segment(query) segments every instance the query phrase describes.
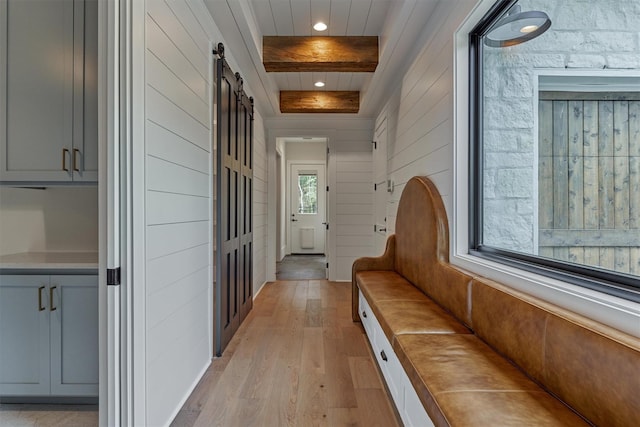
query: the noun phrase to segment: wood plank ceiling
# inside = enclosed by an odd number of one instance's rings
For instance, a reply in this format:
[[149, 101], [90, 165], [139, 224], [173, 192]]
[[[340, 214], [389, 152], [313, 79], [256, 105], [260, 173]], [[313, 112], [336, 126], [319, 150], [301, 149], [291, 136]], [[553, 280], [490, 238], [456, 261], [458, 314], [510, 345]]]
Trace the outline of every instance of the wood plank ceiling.
[[[439, 28], [440, 24], [437, 5], [444, 0], [203, 0], [220, 33], [224, 36], [224, 43], [235, 67], [243, 76], [262, 113], [266, 117], [283, 115], [279, 107], [279, 93], [285, 90], [360, 91], [359, 117], [374, 117], [399, 84], [398, 77], [404, 75], [420, 50], [427, 37]], [[263, 63], [263, 36], [316, 36], [321, 34], [327, 36], [377, 36], [379, 44], [379, 60], [374, 73], [347, 72], [267, 72]], [[318, 21], [324, 21], [329, 28], [321, 33], [314, 31], [312, 25]], [[313, 85], [318, 81], [323, 81], [325, 86], [319, 89]]]
[[[256, 20], [264, 39], [264, 60], [269, 53], [267, 49], [279, 43], [293, 43], [296, 38], [285, 38], [282, 36], [352, 36], [352, 40], [336, 38], [337, 43], [349, 41], [359, 43], [354, 36], [370, 36], [366, 38], [359, 38], [360, 43], [371, 43], [371, 37], [381, 33], [392, 0], [251, 0]], [[300, 67], [302, 72], [280, 72], [272, 74], [281, 94], [280, 104], [282, 113], [288, 112], [341, 112], [358, 113], [357, 103], [354, 110], [354, 93], [363, 89], [369, 82], [377, 64], [378, 48], [376, 42], [375, 49], [375, 64], [371, 64], [371, 57], [366, 58], [370, 63], [365, 72], [345, 72], [345, 63], [325, 67], [325, 71], [305, 72], [303, 63]], [[297, 98], [307, 98], [290, 107], [283, 105], [283, 99], [295, 100]], [[313, 29], [313, 25], [318, 22], [324, 22], [328, 28], [321, 32]], [[265, 63], [267, 71], [278, 71], [278, 64]], [[334, 95], [321, 96], [316, 92], [309, 92], [307, 97], [305, 91], [333, 92]], [[320, 89], [314, 87], [314, 82], [322, 81], [326, 85]], [[335, 103], [341, 99], [347, 100], [343, 107]], [[333, 102], [319, 102], [330, 98]], [[345, 53], [345, 45], [340, 50]], [[363, 61], [361, 56], [355, 61]], [[318, 108], [314, 111], [314, 103]], [[347, 91], [349, 96], [345, 98]], [[269, 37], [278, 36], [283, 38]]]

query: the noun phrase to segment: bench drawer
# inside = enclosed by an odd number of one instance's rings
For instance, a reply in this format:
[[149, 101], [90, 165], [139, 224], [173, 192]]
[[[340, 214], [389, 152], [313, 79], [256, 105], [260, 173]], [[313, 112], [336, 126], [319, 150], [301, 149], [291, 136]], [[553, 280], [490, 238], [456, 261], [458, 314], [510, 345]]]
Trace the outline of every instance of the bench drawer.
[[401, 416], [406, 427], [434, 427], [434, 425], [427, 413], [414, 388], [404, 370], [402, 373], [403, 377], [402, 381], [405, 391], [404, 408], [401, 412]]
[[371, 346], [375, 348], [376, 337], [375, 322], [376, 324], [375, 317], [366, 299], [360, 291], [359, 296], [359, 308], [361, 321], [365, 330]]
[[403, 408], [403, 403], [404, 393], [401, 381], [401, 376], [404, 372], [401, 365], [386, 336], [362, 292], [359, 293], [359, 302], [360, 316], [376, 359], [395, 404], [399, 411]]
[[360, 317], [376, 359], [395, 405], [402, 419], [403, 423], [407, 426], [433, 427], [433, 423], [428, 416], [400, 362], [365, 297], [359, 292], [359, 301]]
[[401, 382], [404, 371], [397, 357], [385, 335], [381, 328], [376, 331], [376, 337], [377, 341], [374, 350], [376, 354], [376, 358], [381, 369], [386, 382], [397, 408], [402, 408], [404, 405], [404, 393], [402, 381]]

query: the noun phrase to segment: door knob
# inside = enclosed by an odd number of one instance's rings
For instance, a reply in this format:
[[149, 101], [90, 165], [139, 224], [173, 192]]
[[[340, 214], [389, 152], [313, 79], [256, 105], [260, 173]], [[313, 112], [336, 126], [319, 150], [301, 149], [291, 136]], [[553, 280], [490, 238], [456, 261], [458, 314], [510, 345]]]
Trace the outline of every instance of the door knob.
[[297, 219], [293, 218], [292, 217], [291, 221], [295, 222], [299, 221]]

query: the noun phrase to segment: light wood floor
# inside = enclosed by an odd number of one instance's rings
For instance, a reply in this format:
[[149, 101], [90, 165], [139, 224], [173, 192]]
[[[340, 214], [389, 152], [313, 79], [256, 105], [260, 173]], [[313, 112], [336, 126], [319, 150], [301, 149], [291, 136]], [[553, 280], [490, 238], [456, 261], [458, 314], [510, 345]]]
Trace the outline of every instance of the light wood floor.
[[351, 284], [330, 282], [323, 280], [301, 280], [268, 283], [255, 300], [254, 308], [234, 337], [221, 358], [215, 359], [203, 378], [174, 421], [172, 427], [211, 426], [303, 426], [372, 426], [391, 427], [399, 425], [381, 380], [361, 325], [351, 322]]
[[42, 405], [20, 404], [0, 404], [0, 426], [5, 427], [94, 427], [98, 426], [98, 410], [97, 405]]

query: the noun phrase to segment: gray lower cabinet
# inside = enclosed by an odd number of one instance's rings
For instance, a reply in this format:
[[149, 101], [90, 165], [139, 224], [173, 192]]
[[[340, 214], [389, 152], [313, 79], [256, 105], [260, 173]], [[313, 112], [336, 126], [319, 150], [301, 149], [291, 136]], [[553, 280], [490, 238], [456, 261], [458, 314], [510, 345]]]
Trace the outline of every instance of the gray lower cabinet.
[[32, 182], [43, 183], [54, 182], [97, 181], [98, 157], [97, 130], [97, 0], [0, 0], [0, 76], [0, 182]]
[[1, 275], [0, 280], [0, 396], [98, 396], [98, 277], [91, 275]]

